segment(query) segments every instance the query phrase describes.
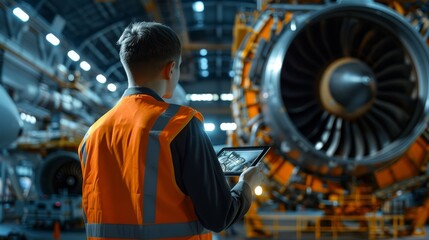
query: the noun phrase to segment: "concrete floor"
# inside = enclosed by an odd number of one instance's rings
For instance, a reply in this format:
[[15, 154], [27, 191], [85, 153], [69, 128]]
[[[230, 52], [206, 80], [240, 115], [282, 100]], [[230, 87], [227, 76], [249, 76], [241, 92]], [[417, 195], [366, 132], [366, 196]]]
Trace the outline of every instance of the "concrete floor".
[[[6, 239], [7, 234], [12, 231], [17, 232], [24, 233], [27, 240], [55, 240], [51, 229], [33, 229], [24, 227], [18, 224], [10, 223], [6, 223], [4, 224], [0, 224], [0, 239]], [[245, 235], [244, 226], [242, 222], [234, 224], [233, 228], [235, 233], [233, 236], [230, 230], [225, 233], [219, 234], [214, 234], [213, 240], [234, 240], [267, 239], [278, 239], [282, 240], [287, 239], [298, 239], [295, 232], [280, 232], [277, 237], [257, 238], [246, 238]], [[82, 240], [86, 239], [85, 233], [82, 228], [81, 230], [65, 231], [61, 231], [60, 236], [60, 240]], [[368, 239], [368, 235], [363, 233], [343, 233], [338, 235], [338, 240], [359, 240]], [[406, 237], [396, 238], [399, 240], [425, 240], [429, 239], [429, 225], [426, 229], [426, 235], [419, 237]], [[307, 233], [303, 232], [301, 236], [300, 240], [315, 240], [314, 233]], [[329, 240], [334, 239], [331, 234], [325, 232], [319, 240]], [[393, 239], [394, 238], [378, 237], [377, 240]], [[20, 238], [12, 238], [17, 240]]]

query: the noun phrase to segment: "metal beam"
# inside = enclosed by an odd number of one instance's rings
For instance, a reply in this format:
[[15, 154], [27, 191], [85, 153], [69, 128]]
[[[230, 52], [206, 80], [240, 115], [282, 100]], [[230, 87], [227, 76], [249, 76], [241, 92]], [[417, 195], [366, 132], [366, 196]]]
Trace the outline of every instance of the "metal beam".
[[178, 17], [179, 33], [182, 39], [183, 44], [185, 45], [189, 44], [190, 40], [189, 39], [189, 34], [188, 32], [186, 20], [182, 5], [181, 0], [173, 0], [175, 4], [174, 3], [175, 8], [174, 9], [178, 12], [176, 12]]
[[118, 58], [118, 52], [116, 50], [114, 45], [106, 39], [105, 35], [101, 35], [99, 39], [101, 40], [101, 41], [109, 51], [112, 55]]
[[155, 0], [140, 0], [140, 1], [144, 8], [146, 12], [154, 21], [159, 22], [164, 22], [158, 6]]
[[109, 63], [106, 56], [102, 53], [100, 51], [97, 47], [95, 47], [93, 43], [91, 43], [88, 45], [88, 49], [92, 52], [93, 52], [96, 57], [105, 65]]
[[194, 43], [183, 44], [182, 48], [183, 48], [184, 51], [191, 51], [203, 49], [203, 48], [209, 50], [226, 50], [230, 51], [231, 49], [231, 45], [230, 43], [226, 44], [207, 43], [198, 43], [194, 42]]
[[104, 35], [108, 32], [113, 31], [115, 31], [116, 28], [125, 28], [127, 20], [121, 20], [123, 21], [116, 22], [96, 32], [92, 35], [86, 38], [81, 44], [78, 48], [79, 51], [83, 50], [90, 42]]

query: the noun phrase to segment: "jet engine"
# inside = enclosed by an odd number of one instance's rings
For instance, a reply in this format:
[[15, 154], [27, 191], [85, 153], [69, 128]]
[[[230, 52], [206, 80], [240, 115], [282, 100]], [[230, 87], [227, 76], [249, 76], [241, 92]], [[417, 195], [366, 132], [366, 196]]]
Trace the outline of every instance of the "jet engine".
[[66, 196], [74, 195], [74, 196], [82, 194], [81, 187], [82, 189], [82, 175], [80, 163], [77, 153], [59, 150], [48, 155], [43, 162], [37, 169], [36, 186], [39, 192], [45, 195], [68, 195]]
[[266, 174], [270, 181], [265, 188], [270, 188], [272, 199], [289, 203], [293, 200], [303, 203], [317, 193], [320, 201], [330, 200], [333, 195], [342, 196], [370, 195], [377, 199], [370, 207], [352, 210], [349, 214], [361, 214], [375, 209], [388, 199], [394, 198], [399, 190], [409, 190], [424, 183], [428, 178], [426, 171], [429, 138], [427, 134], [428, 106], [429, 52], [424, 38], [403, 14], [382, 4], [371, 1], [349, 1], [321, 4], [269, 4], [257, 14], [237, 15], [237, 23], [253, 19], [252, 24], [235, 24], [235, 40], [239, 47], [235, 50], [233, 67], [235, 74], [232, 85], [232, 90], [235, 97], [232, 103], [232, 113], [238, 128], [231, 137], [234, 145], [271, 145], [272, 149], [265, 158]]
[[22, 131], [22, 127], [23, 125], [22, 121], [19, 116], [19, 113], [14, 103], [7, 93], [4, 88], [0, 84], [0, 112], [2, 117], [0, 119], [1, 132], [0, 143], [0, 149], [8, 147], [12, 143], [18, 138]]

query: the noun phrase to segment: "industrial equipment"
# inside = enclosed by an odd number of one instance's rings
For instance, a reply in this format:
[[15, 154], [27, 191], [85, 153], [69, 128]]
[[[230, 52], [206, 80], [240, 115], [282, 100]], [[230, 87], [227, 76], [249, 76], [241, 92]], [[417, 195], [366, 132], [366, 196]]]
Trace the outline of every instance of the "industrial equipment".
[[[57, 34], [62, 30], [50, 25], [43, 19], [35, 15], [31, 15], [31, 21], [25, 23], [14, 15], [13, 10], [17, 9], [12, 1], [0, 1], [0, 70], [0, 222], [4, 220], [20, 220], [24, 211], [26, 224], [43, 224], [50, 225], [57, 220], [63, 225], [81, 218], [81, 212], [75, 203], [80, 202], [81, 184], [82, 180], [79, 161], [77, 155], [77, 147], [89, 126], [115, 103], [116, 96], [95, 94], [96, 86], [87, 80], [96, 77], [77, 70], [74, 62], [66, 56], [72, 46], [64, 40], [61, 45], [54, 45], [45, 37], [51, 32]], [[10, 219], [17, 216], [20, 218]]]
[[23, 124], [21, 118], [19, 117], [19, 113], [14, 103], [4, 88], [0, 84], [0, 116], [1, 114], [0, 123], [0, 128], [1, 126], [0, 132], [2, 133], [0, 139], [0, 149], [8, 147], [11, 144], [18, 138], [22, 131], [22, 126]]
[[[260, 205], [268, 199], [277, 201], [285, 209], [295, 209], [299, 207], [323, 209], [325, 216], [351, 216], [361, 217], [374, 212], [400, 195], [420, 188], [427, 189], [428, 173], [428, 95], [429, 65], [427, 13], [420, 12], [424, 3], [412, 1], [295, 1], [296, 4], [275, 2], [263, 5], [257, 12], [237, 14], [233, 44], [235, 74], [232, 85], [234, 99], [230, 107], [238, 129], [229, 137], [234, 146], [271, 145], [272, 149], [265, 158], [266, 174], [269, 181], [263, 187], [269, 196], [257, 200]], [[417, 205], [402, 208], [406, 223], [403, 229], [397, 230], [395, 234], [421, 234], [428, 215], [429, 199], [427, 194]], [[253, 218], [250, 222], [248, 236], [260, 236], [264, 226]], [[331, 226], [340, 224], [341, 220], [329, 220]], [[388, 234], [390, 230], [380, 229]]]

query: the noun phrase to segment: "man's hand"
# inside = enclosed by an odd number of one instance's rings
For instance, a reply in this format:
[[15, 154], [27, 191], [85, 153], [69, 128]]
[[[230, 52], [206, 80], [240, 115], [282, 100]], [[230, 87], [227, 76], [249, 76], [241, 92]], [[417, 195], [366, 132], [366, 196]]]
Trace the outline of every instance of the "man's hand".
[[252, 191], [253, 192], [256, 187], [260, 184], [263, 178], [262, 168], [261, 170], [260, 166], [253, 166], [251, 167], [250, 167], [241, 174], [239, 178], [239, 181], [243, 181], [245, 182], [251, 187]]

